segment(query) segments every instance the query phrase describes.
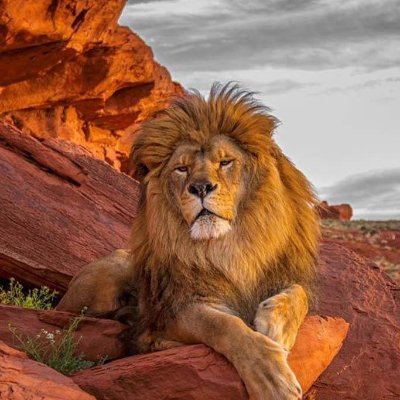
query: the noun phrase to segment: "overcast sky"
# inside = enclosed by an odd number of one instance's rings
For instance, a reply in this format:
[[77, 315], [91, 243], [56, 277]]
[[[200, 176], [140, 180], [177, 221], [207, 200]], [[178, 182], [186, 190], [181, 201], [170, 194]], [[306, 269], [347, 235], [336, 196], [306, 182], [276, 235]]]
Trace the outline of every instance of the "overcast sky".
[[174, 79], [188, 88], [193, 87], [206, 93], [213, 81], [237, 80], [251, 90], [259, 91], [261, 100], [271, 108], [281, 124], [276, 134], [276, 140], [286, 153], [317, 187], [319, 194], [330, 202], [350, 202], [355, 209], [355, 218], [400, 218], [400, 0], [253, 0], [246, 2], [242, 0], [133, 0], [128, 2], [120, 21], [124, 25], [128, 25], [152, 47], [157, 60], [168, 68]]

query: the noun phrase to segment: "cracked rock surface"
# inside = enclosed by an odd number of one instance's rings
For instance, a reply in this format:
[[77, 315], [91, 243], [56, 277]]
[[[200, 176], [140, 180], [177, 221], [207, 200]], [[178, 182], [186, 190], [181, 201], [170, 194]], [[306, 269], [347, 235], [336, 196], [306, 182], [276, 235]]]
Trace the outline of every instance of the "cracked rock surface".
[[7, 346], [4, 342], [0, 341], [0, 398], [6, 400], [95, 400], [95, 397], [81, 390], [78, 385], [74, 383], [72, 379], [61, 374], [49, 367], [41, 363], [29, 359], [26, 354]]
[[118, 20], [126, 0], [5, 0], [0, 2], [0, 120], [7, 121], [26, 133], [43, 138], [57, 137], [77, 143], [89, 150], [95, 157], [105, 160], [117, 169], [127, 170], [127, 159], [133, 136], [138, 125], [152, 112], [166, 105], [172, 96], [183, 92], [180, 85], [172, 81], [168, 71], [154, 60], [151, 49], [130, 28], [118, 26]]
[[91, 157], [89, 153], [80, 147], [71, 143], [55, 139], [37, 139], [24, 134], [11, 126], [0, 124], [0, 277], [7, 278], [14, 277], [21, 282], [34, 286], [46, 285], [63, 293], [66, 289], [70, 280], [82, 266], [109, 253], [115, 249], [126, 246], [132, 221], [135, 215], [139, 194], [139, 184], [128, 176], [120, 173], [103, 161]]

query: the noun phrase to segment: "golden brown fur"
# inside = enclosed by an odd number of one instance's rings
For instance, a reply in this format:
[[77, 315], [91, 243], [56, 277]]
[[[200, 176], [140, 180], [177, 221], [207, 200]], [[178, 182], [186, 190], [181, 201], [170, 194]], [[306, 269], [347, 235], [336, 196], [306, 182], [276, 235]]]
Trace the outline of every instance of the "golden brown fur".
[[[301, 389], [287, 362], [287, 353], [293, 345], [299, 327], [308, 309], [307, 297], [312, 291], [319, 224], [314, 210], [315, 198], [307, 180], [284, 155], [272, 138], [276, 122], [267, 109], [254, 100], [251, 94], [233, 85], [213, 85], [208, 101], [194, 91], [175, 101], [171, 107], [143, 124], [135, 140], [132, 156], [137, 178], [143, 183], [143, 194], [137, 217], [133, 226], [131, 242], [132, 257], [131, 268], [127, 267], [129, 258], [114, 255], [97, 261], [88, 267], [72, 282], [60, 309], [73, 310], [89, 305], [89, 312], [110, 311], [123, 307], [117, 312], [124, 317], [130, 314], [139, 319], [137, 344], [140, 351], [159, 350], [188, 343], [203, 343], [226, 356], [233, 364], [244, 381], [251, 400], [301, 399]], [[129, 285], [133, 286], [135, 302], [127, 309], [121, 299]], [[99, 292], [98, 287], [104, 294], [89, 296], [90, 291]], [[253, 321], [256, 331], [250, 327]]]
[[[158, 332], [163, 331], [168, 321], [174, 319], [177, 314], [191, 302], [212, 302], [228, 307], [250, 324], [260, 302], [294, 283], [298, 283], [309, 289], [313, 283], [318, 225], [314, 209], [315, 200], [311, 187], [303, 174], [296, 169], [273, 140], [272, 135], [276, 122], [269, 114], [268, 110], [253, 99], [252, 94], [241, 90], [236, 86], [223, 86], [215, 85], [207, 101], [196, 92], [176, 100], [172, 107], [159, 114], [153, 119], [144, 123], [136, 138], [133, 149], [133, 159], [136, 166], [136, 176], [144, 184], [144, 196], [132, 234], [132, 248], [135, 259], [136, 280], [140, 289], [140, 303], [143, 328]], [[188, 227], [175, 198], [170, 194], [168, 161], [182, 144], [194, 143], [206, 148], [211, 139], [219, 135], [225, 135], [246, 154], [245, 170], [246, 178], [244, 193], [237, 207], [231, 231], [216, 240], [194, 241], [190, 236]]]
[[[125, 292], [129, 290], [129, 284], [132, 280], [132, 274], [130, 266], [130, 254], [128, 250], [118, 249], [108, 255], [84, 266], [74, 277], [69, 284], [67, 293], [63, 297], [56, 307], [58, 311], [67, 311], [80, 314], [86, 308], [88, 314], [94, 316], [98, 315], [102, 316], [118, 310], [129, 302], [130, 292], [125, 296]], [[123, 298], [128, 296], [128, 300]]]

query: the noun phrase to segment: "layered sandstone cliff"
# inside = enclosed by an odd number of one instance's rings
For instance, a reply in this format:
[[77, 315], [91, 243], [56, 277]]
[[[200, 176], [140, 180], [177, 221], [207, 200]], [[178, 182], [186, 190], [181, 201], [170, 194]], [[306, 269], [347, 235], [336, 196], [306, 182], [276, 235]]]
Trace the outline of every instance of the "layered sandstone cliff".
[[82, 145], [98, 158], [105, 160], [116, 168], [124, 170], [133, 135], [139, 123], [153, 110], [164, 106], [172, 96], [182, 92], [181, 86], [173, 82], [167, 70], [154, 61], [152, 51], [139, 37], [126, 27], [119, 26], [117, 22], [126, 0], [44, 0], [38, 1], [16, 0], [2, 0], [0, 4], [0, 120], [9, 122], [24, 132], [40, 138], [56, 137], [69, 140]]

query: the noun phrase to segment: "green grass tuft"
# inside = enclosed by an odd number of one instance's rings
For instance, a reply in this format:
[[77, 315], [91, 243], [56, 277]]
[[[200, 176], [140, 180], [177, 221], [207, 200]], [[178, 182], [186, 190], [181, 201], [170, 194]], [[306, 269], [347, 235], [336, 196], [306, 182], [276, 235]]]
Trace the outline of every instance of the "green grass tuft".
[[28, 291], [24, 290], [23, 286], [13, 278], [10, 279], [8, 290], [0, 285], [0, 303], [7, 305], [19, 306], [20, 307], [32, 309], [47, 310], [52, 308], [52, 303], [58, 293], [57, 291], [51, 291], [47, 286], [42, 286], [40, 289], [36, 288], [32, 290], [30, 288]]
[[83, 317], [82, 315], [74, 318], [70, 324], [66, 329], [53, 332], [49, 332], [43, 329], [36, 337], [25, 336], [18, 334], [17, 329], [9, 324], [9, 328], [13, 335], [20, 345], [20, 349], [27, 353], [33, 360], [43, 363], [65, 375], [70, 375], [81, 370], [89, 368], [94, 366], [103, 364], [107, 358], [105, 357], [97, 363], [90, 361], [84, 359], [84, 354], [76, 354], [77, 347], [82, 337], [77, 340], [74, 335], [74, 333]]

